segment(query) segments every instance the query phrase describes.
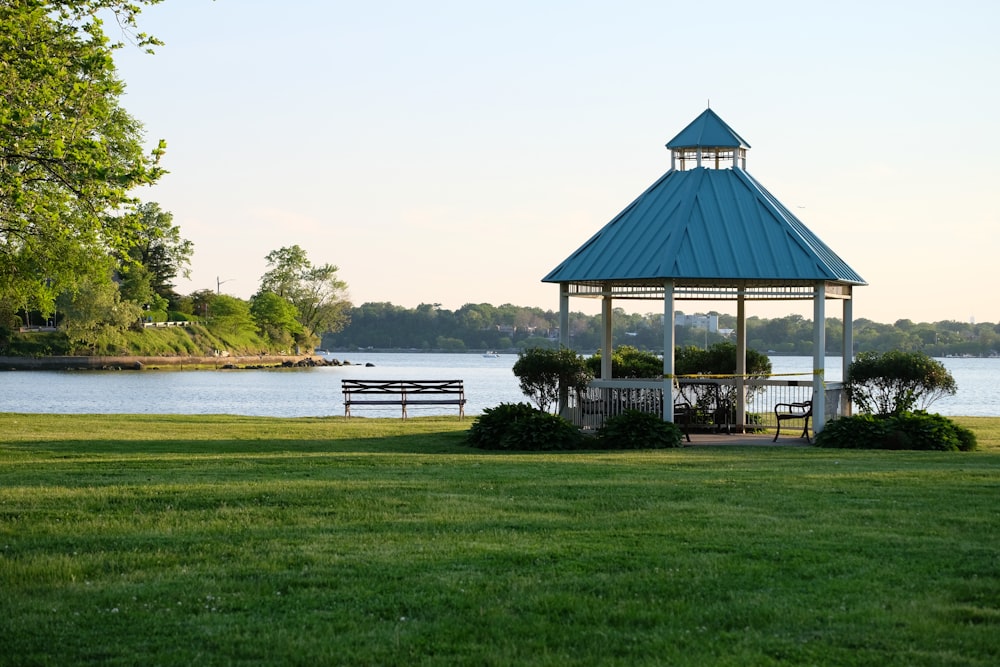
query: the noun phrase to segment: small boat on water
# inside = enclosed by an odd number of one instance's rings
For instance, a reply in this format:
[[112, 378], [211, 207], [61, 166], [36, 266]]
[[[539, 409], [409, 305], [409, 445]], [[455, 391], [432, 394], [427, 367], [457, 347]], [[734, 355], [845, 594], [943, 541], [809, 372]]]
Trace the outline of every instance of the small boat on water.
[[488, 351], [483, 354], [483, 357], [490, 358], [496, 358], [500, 357], [500, 354], [499, 354], [494, 351]]

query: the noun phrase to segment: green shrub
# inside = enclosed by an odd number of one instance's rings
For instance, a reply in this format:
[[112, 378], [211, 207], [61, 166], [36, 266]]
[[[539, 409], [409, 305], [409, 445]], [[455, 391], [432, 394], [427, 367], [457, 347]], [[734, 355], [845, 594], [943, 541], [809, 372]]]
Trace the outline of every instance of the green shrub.
[[597, 437], [600, 446], [609, 449], [644, 449], [682, 447], [683, 435], [681, 428], [675, 424], [663, 420], [660, 415], [634, 410], [628, 410], [607, 419], [598, 431]]
[[[655, 353], [639, 350], [633, 346], [622, 345], [612, 350], [612, 378], [658, 378], [663, 376], [663, 359]], [[592, 376], [599, 376], [601, 372], [601, 352], [599, 351], [584, 361]]]
[[816, 446], [821, 447], [851, 449], [879, 449], [883, 448], [880, 443], [885, 441], [888, 431], [888, 425], [887, 420], [878, 418], [870, 414], [858, 414], [829, 421], [824, 426], [822, 431], [816, 434], [814, 441]]
[[[737, 346], [731, 342], [723, 341], [712, 345], [705, 350], [692, 346], [677, 348], [675, 355], [675, 373], [681, 376], [704, 375], [734, 375], [737, 367]], [[717, 423], [732, 423], [737, 421], [736, 411], [738, 400], [735, 385], [682, 384], [681, 387], [685, 400], [695, 407], [701, 421], [709, 419]], [[746, 351], [746, 372], [749, 377], [766, 378], [772, 371], [772, 363], [766, 355], [749, 348]], [[761, 390], [746, 386], [746, 400], [749, 404], [753, 393]]]
[[890, 438], [891, 448], [914, 450], [970, 451], [976, 448], [975, 435], [969, 430], [959, 426], [949, 419], [940, 415], [917, 412], [906, 412], [889, 418], [892, 430]]
[[528, 417], [538, 410], [526, 403], [502, 403], [493, 408], [485, 408], [481, 415], [477, 416], [467, 434], [467, 440], [472, 446], [484, 449], [497, 449], [499, 443], [510, 428], [510, 424]]
[[850, 366], [845, 381], [845, 389], [849, 398], [860, 411], [881, 415], [897, 415], [917, 409], [924, 410], [939, 397], [956, 394], [957, 383], [942, 363], [921, 352], [908, 352], [894, 350], [885, 353], [871, 352], [861, 352]]
[[587, 368], [583, 359], [572, 350], [567, 348], [554, 349], [538, 348], [528, 348], [520, 354], [512, 369], [519, 382], [519, 386], [523, 393], [537, 404], [540, 410], [548, 410], [549, 406], [554, 404], [558, 406], [561, 394], [568, 396], [569, 392], [578, 392], [585, 389], [592, 377]]
[[834, 448], [959, 451], [973, 451], [977, 445], [975, 434], [944, 416], [918, 411], [885, 416], [863, 414], [836, 419], [828, 423], [815, 439], [816, 446]]
[[483, 449], [502, 450], [560, 450], [581, 448], [583, 437], [578, 429], [569, 422], [561, 417], [539, 410], [526, 403], [503, 403], [494, 408], [487, 408], [478, 416], [467, 434], [467, 440], [472, 446]]
[[584, 437], [579, 429], [563, 417], [541, 411], [535, 411], [533, 414], [511, 423], [501, 442], [501, 449], [537, 451], [554, 450], [569, 450], [580, 449], [583, 445]]
[[[723, 341], [712, 345], [707, 349], [690, 346], [677, 349], [675, 353], [675, 373], [679, 375], [712, 374], [730, 375], [736, 373], [737, 363], [737, 348], [734, 343]], [[766, 377], [772, 372], [772, 365], [768, 356], [748, 347], [746, 351], [746, 371], [748, 375], [755, 377]]]

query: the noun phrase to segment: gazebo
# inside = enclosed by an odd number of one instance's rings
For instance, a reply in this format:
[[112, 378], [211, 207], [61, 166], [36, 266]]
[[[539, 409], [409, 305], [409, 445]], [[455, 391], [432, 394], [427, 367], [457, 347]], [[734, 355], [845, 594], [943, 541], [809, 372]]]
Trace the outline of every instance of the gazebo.
[[[745, 424], [746, 332], [746, 301], [811, 300], [814, 314], [812, 395], [814, 432], [819, 432], [830, 415], [825, 398], [826, 301], [831, 299], [842, 303], [844, 374], [851, 360], [853, 347], [852, 318], [853, 287], [868, 284], [791, 212], [746, 171], [747, 143], [709, 107], [665, 145], [671, 152], [671, 168], [622, 211], [541, 280], [560, 286], [560, 342], [569, 346], [569, 299], [576, 297], [601, 299], [603, 327], [601, 381], [611, 380], [612, 316], [614, 299], [662, 300], [664, 321], [662, 397], [676, 398], [674, 303], [685, 300], [736, 302], [737, 369], [732, 379], [736, 387], [738, 423]], [[664, 420], [673, 420], [672, 400], [660, 400]]]

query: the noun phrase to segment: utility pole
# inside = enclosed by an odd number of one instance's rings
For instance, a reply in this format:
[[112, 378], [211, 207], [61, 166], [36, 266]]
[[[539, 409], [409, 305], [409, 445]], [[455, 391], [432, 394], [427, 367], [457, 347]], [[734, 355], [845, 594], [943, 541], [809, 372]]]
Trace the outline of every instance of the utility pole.
[[221, 284], [231, 281], [235, 279], [231, 279], [221, 280], [217, 275], [217, 295], [222, 293], [221, 292]]

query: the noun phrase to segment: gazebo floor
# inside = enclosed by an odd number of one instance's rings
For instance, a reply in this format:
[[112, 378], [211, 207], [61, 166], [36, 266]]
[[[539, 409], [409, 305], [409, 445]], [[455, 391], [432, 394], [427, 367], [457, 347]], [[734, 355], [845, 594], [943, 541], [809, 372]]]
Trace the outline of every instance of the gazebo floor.
[[800, 437], [794, 432], [787, 436], [783, 433], [774, 443], [774, 433], [762, 433], [758, 434], [746, 433], [707, 433], [692, 432], [690, 442], [684, 441], [684, 447], [709, 446], [758, 446], [791, 447], [806, 447], [813, 446], [804, 438]]

